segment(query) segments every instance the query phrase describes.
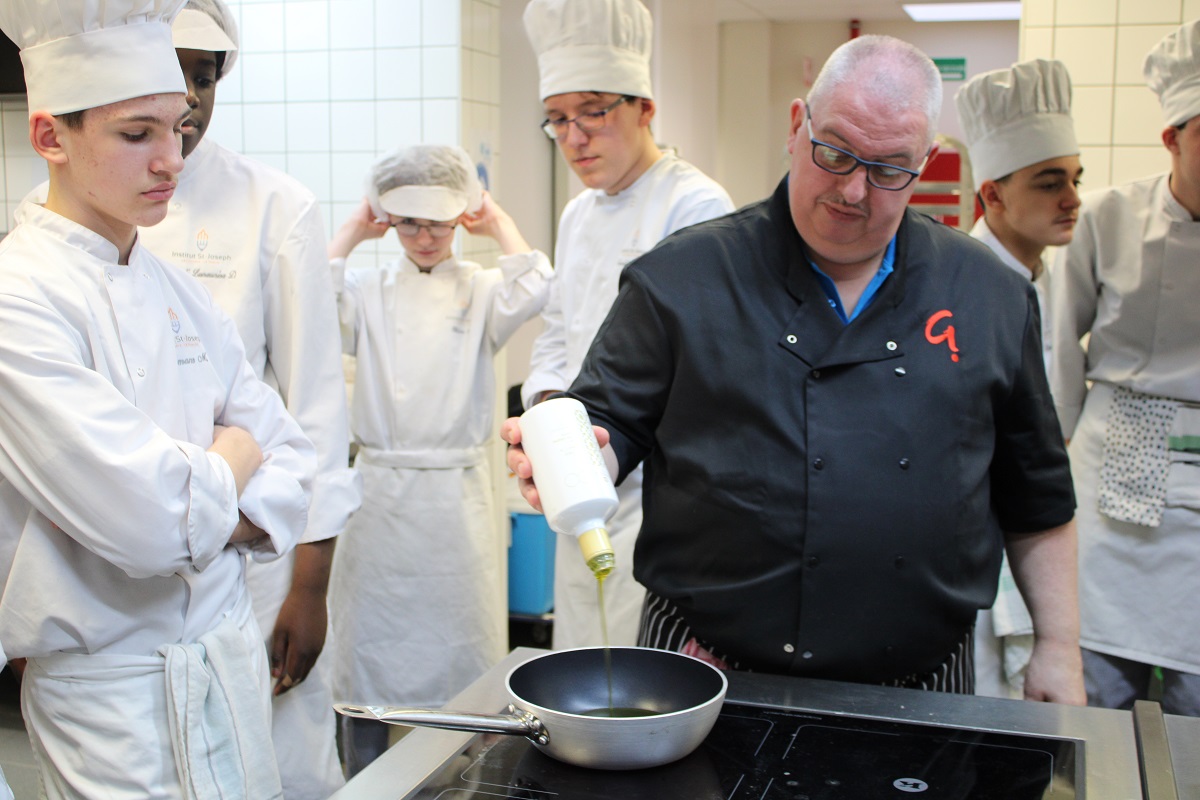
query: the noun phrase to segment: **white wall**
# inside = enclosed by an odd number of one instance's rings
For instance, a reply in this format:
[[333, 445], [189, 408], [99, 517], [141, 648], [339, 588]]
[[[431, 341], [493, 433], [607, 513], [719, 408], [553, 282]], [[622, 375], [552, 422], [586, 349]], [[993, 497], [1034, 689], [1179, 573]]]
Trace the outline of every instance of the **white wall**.
[[[788, 131], [790, 101], [807, 95], [813, 80], [832, 51], [849, 38], [849, 24], [838, 22], [780, 23], [726, 23], [720, 29], [721, 78], [719, 85], [721, 146], [714, 176], [725, 185], [739, 206], [770, 194], [787, 169], [786, 139]], [[965, 57], [967, 78], [984, 71], [1006, 67], [1018, 59], [1018, 23], [938, 23], [880, 22], [863, 24], [861, 33], [892, 35], [912, 43], [932, 57]], [[939, 131], [955, 138], [961, 137], [952, 99], [962, 82], [944, 82], [944, 99]]]
[[716, 0], [645, 0], [654, 20], [654, 46], [652, 58], [652, 80], [658, 108], [653, 128], [656, 140], [675, 149], [681, 157], [711, 175], [716, 169], [718, 132], [714, 123], [718, 111], [717, 86], [720, 72], [719, 55], [719, 29], [716, 19]]
[[1163, 120], [1156, 96], [1146, 87], [1141, 70], [1145, 54], [1160, 39], [1183, 22], [1200, 17], [1200, 0], [1024, 0], [1021, 36], [1021, 58], [1058, 58], [1066, 64], [1073, 82], [1073, 116], [1080, 145], [1085, 189], [1100, 189], [1170, 169], [1169, 155], [1161, 143]]

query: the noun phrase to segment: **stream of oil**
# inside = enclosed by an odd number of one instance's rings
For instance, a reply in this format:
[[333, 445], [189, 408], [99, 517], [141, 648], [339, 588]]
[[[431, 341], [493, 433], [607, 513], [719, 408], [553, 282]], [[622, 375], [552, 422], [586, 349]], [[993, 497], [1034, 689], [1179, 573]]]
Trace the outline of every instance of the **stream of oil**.
[[604, 593], [603, 589], [605, 576], [597, 575], [597, 583], [598, 601], [604, 654], [608, 696], [608, 716], [614, 716], [613, 699], [612, 664], [611, 653], [607, 631], [607, 625]]
[[604, 646], [604, 652], [608, 697], [608, 706], [582, 712], [584, 716], [598, 717], [625, 718], [655, 716], [658, 712], [646, 709], [634, 707], [614, 707], [613, 698], [613, 681], [611, 652], [608, 638], [603, 586], [604, 582], [604, 576], [598, 576], [597, 581], [601, 628]]

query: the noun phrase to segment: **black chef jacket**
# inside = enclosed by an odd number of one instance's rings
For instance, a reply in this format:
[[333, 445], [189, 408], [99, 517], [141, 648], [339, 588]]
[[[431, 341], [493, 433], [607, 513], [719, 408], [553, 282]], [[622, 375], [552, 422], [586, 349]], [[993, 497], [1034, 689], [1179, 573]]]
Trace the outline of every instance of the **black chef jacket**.
[[635, 549], [635, 577], [651, 591], [675, 602], [697, 637], [752, 669], [861, 682], [882, 682], [935, 669], [957, 645], [979, 611], [994, 601], [1004, 534], [1038, 532], [1064, 524], [1073, 517], [1074, 499], [1068, 462], [1044, 372], [1036, 297], [1030, 285], [969, 236], [908, 210], [899, 228], [895, 269], [868, 308], [847, 326], [828, 305], [789, 214], [786, 177], [771, 198], [719, 219], [684, 229], [626, 267], [617, 299], [569, 392], [585, 404], [595, 423], [609, 429], [620, 466], [619, 479], [644, 460], [643, 524]]

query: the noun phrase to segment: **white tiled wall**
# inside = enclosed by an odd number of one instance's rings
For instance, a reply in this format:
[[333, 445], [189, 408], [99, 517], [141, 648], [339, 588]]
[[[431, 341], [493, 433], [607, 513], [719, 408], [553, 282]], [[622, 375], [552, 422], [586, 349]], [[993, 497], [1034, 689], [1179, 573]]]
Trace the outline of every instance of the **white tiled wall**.
[[4, 220], [0, 222], [0, 234], [12, 227], [13, 214], [20, 200], [32, 188], [48, 178], [46, 163], [33, 151], [28, 139], [28, 108], [24, 98], [2, 98], [0, 102], [0, 157], [3, 171], [0, 177], [0, 208], [4, 213]]
[[1068, 66], [1074, 86], [1073, 109], [1088, 189], [1101, 188], [1168, 170], [1170, 158], [1161, 143], [1162, 118], [1157, 99], [1144, 83], [1142, 65], [1146, 52], [1177, 25], [1200, 16], [1200, 0], [1024, 0], [1021, 30], [1021, 57], [1025, 59], [1041, 57], [1062, 59]]
[[[226, 0], [239, 23], [241, 47], [233, 71], [220, 82], [209, 138], [288, 172], [311, 188], [322, 202], [330, 234], [360, 202], [366, 169], [379, 153], [409, 143], [459, 143], [467, 149], [494, 182], [499, 151], [499, 0]], [[12, 212], [24, 193], [46, 177], [45, 165], [28, 146], [24, 100], [0, 99], [0, 141], [3, 170], [0, 199], [10, 227]], [[394, 235], [375, 243], [364, 243], [352, 259], [361, 265], [392, 258], [401, 252]], [[463, 240], [464, 256], [478, 260], [491, 258], [492, 249], [471, 239]]]

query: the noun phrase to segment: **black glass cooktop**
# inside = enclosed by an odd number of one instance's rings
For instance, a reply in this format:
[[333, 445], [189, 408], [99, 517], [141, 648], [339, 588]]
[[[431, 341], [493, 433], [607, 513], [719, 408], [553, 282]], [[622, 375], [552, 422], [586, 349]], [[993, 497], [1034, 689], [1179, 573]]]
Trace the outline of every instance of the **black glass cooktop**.
[[520, 736], [482, 735], [415, 797], [424, 800], [466, 800], [498, 797], [519, 800], [612, 800], [959, 800], [1072, 800], [1077, 797], [1075, 782], [1078, 743], [1074, 740], [953, 728], [769, 708], [726, 702], [715, 726], [701, 747], [679, 762], [647, 770], [615, 772], [577, 768], [547, 757]]

